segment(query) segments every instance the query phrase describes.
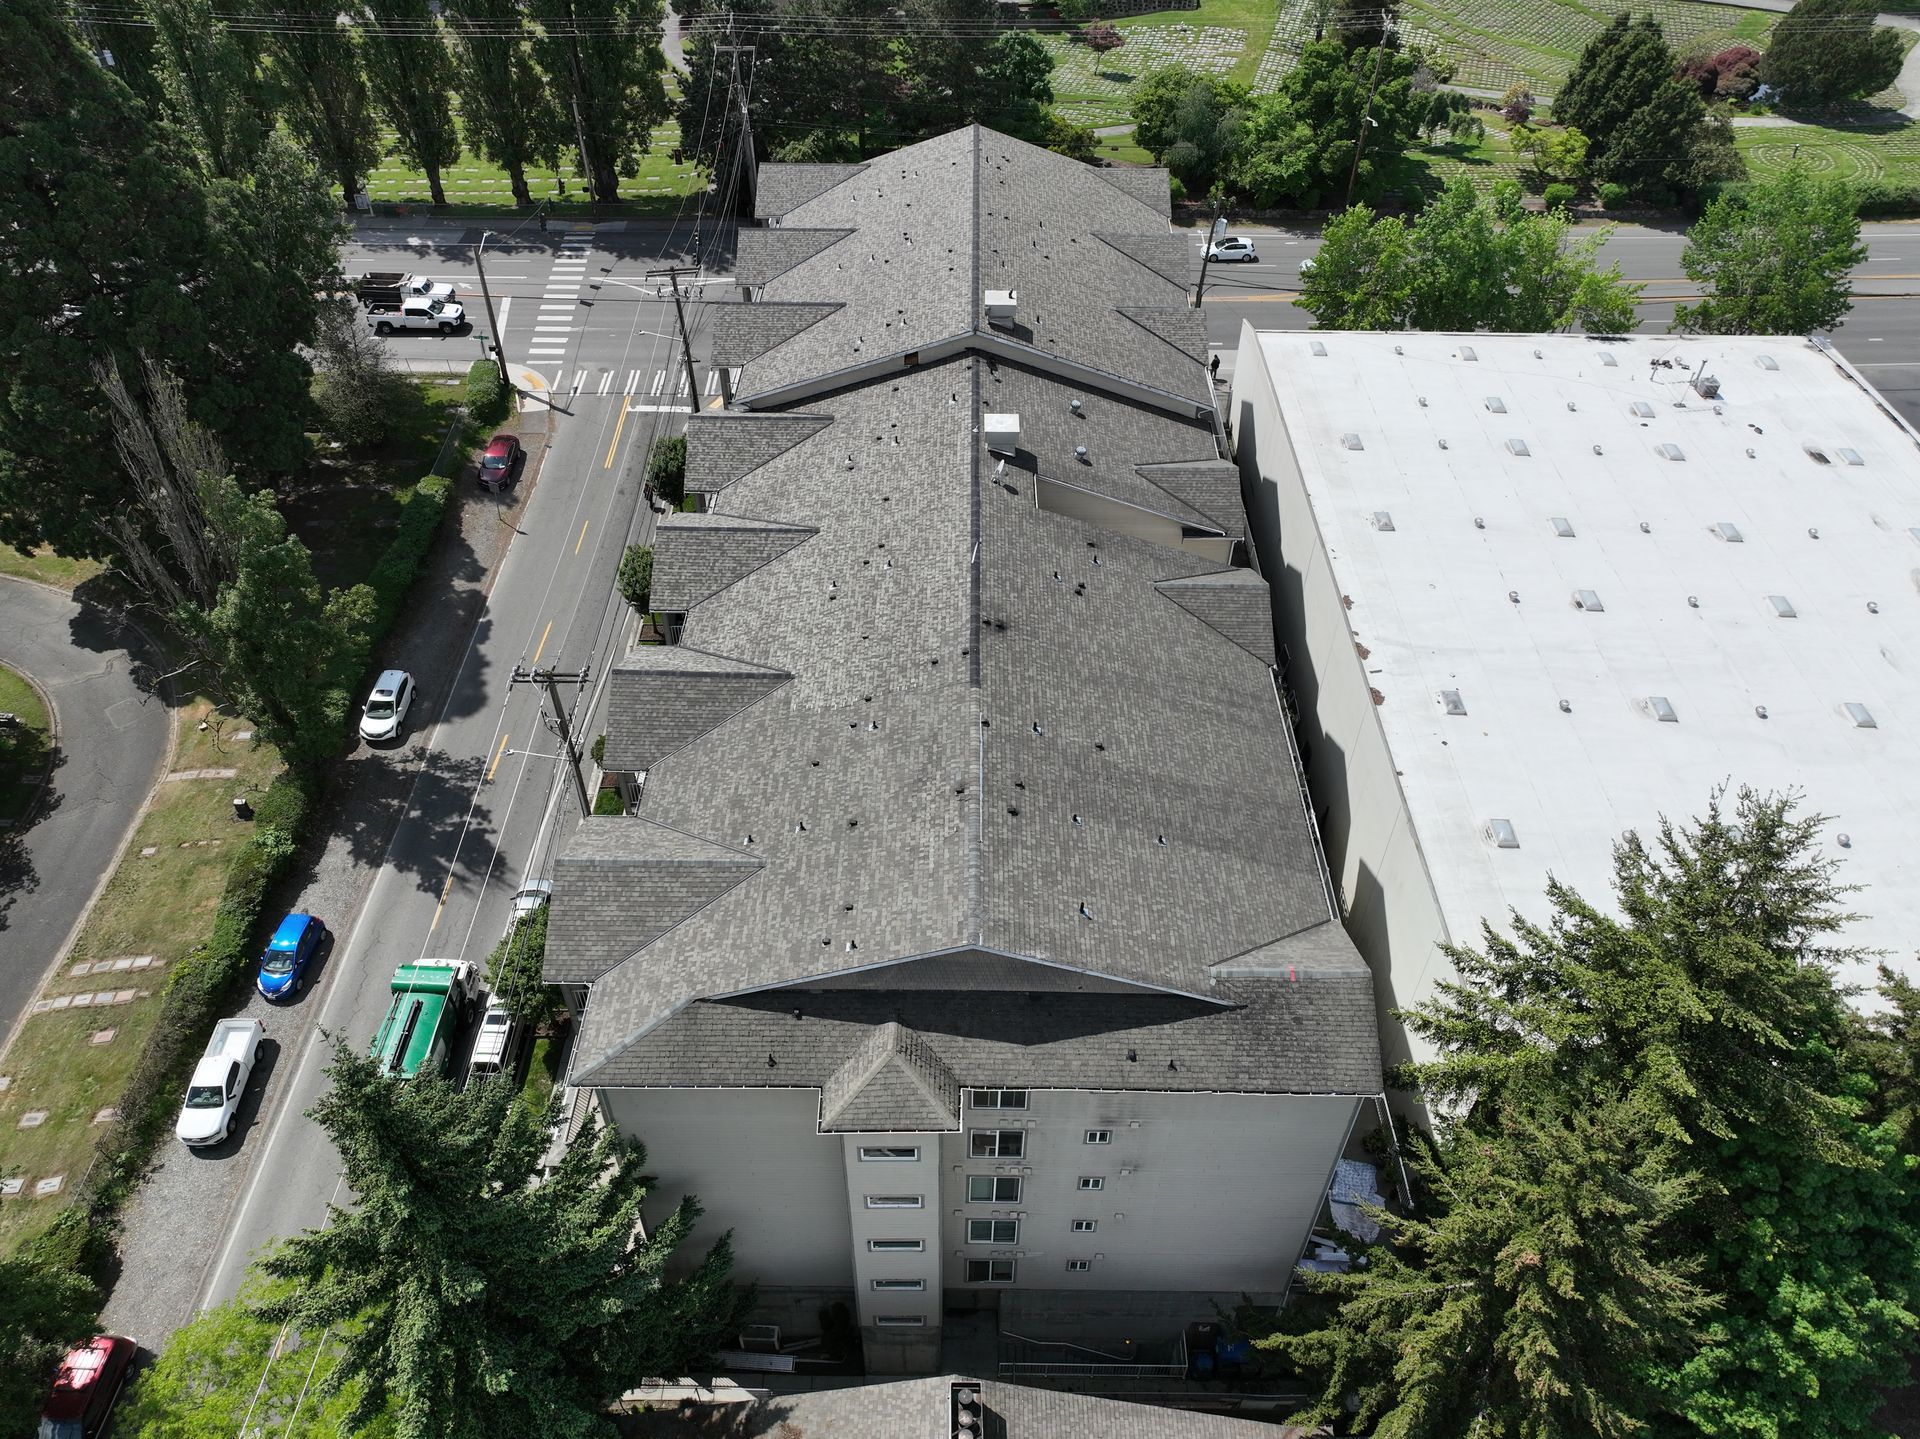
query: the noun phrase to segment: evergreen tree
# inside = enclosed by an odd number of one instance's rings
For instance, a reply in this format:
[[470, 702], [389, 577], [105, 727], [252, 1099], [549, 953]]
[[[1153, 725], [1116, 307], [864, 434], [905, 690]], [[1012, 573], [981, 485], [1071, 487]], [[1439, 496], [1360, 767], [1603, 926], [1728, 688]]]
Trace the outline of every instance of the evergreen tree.
[[534, 203], [525, 172], [530, 167], [556, 168], [564, 141], [561, 117], [551, 92], [535, 64], [523, 6], [516, 0], [449, 0], [443, 9], [458, 51], [453, 73], [467, 143], [507, 173], [516, 204]]
[[1735, 195], [1716, 198], [1689, 234], [1681, 268], [1709, 291], [1699, 303], [1676, 307], [1675, 329], [1712, 334], [1807, 334], [1836, 327], [1851, 308], [1851, 271], [1867, 259], [1867, 247], [1861, 242], [1855, 189], [1842, 181], [1816, 180], [1805, 161], [1795, 161], [1781, 172]]
[[1626, 185], [1642, 194], [1664, 188], [1693, 191], [1709, 182], [1743, 173], [1725, 122], [1709, 117], [1697, 87], [1677, 74], [1678, 61], [1651, 15], [1632, 20], [1624, 11], [1590, 41], [1554, 101], [1554, 119], [1589, 137], [1588, 166], [1596, 179]]
[[292, 470], [306, 460], [309, 371], [298, 350], [313, 340], [316, 301], [338, 264], [331, 206], [309, 167], [284, 144], [267, 145], [242, 179], [210, 178], [177, 133], [160, 124], [82, 49], [50, 0], [20, 0], [0, 7], [0, 50], [8, 55], [13, 82], [0, 91], [0, 287], [9, 301], [0, 317], [0, 536], [18, 544], [50, 543], [66, 555], [111, 555], [103, 521], [123, 509], [128, 482], [112, 463], [106, 407], [90, 376], [94, 363], [114, 359], [137, 380], [133, 346], [146, 345], [183, 383], [191, 416], [214, 431], [240, 474], [251, 484]]
[[1052, 58], [1030, 33], [1010, 30], [991, 35], [991, 28], [1001, 23], [999, 0], [904, 0], [904, 12], [911, 23], [896, 44], [894, 69], [901, 91], [898, 112], [913, 138], [924, 138], [975, 122], [1035, 143], [1044, 143], [1053, 95], [1050, 77]]
[[1482, 949], [1450, 952], [1458, 976], [1408, 1020], [1440, 1053], [1414, 1076], [1435, 1102], [1470, 1109], [1475, 1122], [1553, 1093], [1568, 1114], [1617, 1094], [1637, 1133], [1674, 1148], [1694, 1194], [1675, 1226], [1675, 1252], [1702, 1258], [1699, 1284], [1718, 1304], [1693, 1355], [1652, 1375], [1666, 1413], [1701, 1435], [1867, 1436], [1878, 1387], [1903, 1375], [1920, 1295], [1920, 1243], [1912, 1223], [1913, 1178], [1889, 1131], [1867, 1126], [1870, 1083], [1844, 1059], [1851, 1026], [1831, 974], [1837, 960], [1856, 957], [1831, 942], [1849, 920], [1835, 866], [1819, 849], [1820, 818], [1800, 814], [1796, 799], [1741, 791], [1731, 806], [1717, 793], [1702, 817], [1685, 825], [1664, 821], [1650, 843], [1631, 833], [1615, 849], [1616, 918], [1554, 881], [1548, 888], [1554, 919], [1544, 927], [1513, 917], [1511, 938], [1486, 929]]
[[1424, 1189], [1424, 1218], [1381, 1215], [1383, 1239], [1363, 1252], [1350, 1273], [1311, 1277], [1308, 1292], [1332, 1304], [1318, 1326], [1262, 1340], [1322, 1384], [1319, 1400], [1295, 1420], [1309, 1424], [1340, 1421], [1379, 1439], [1619, 1439], [1643, 1432], [1661, 1366], [1686, 1358], [1708, 1301], [1691, 1279], [1692, 1263], [1661, 1258], [1667, 1234], [1689, 1197], [1689, 1182], [1676, 1170], [1668, 1145], [1645, 1145], [1630, 1106], [1600, 1098], [1567, 1112], [1547, 1097], [1505, 1106], [1491, 1120], [1462, 1124], [1435, 1149], [1416, 1147], [1415, 1166]]
[[333, 0], [259, 0], [263, 6], [269, 4], [279, 24], [269, 32], [268, 62], [286, 122], [322, 169], [340, 190], [346, 209], [353, 209], [364, 179], [380, 158], [375, 120], [360, 53], [352, 30]]
[[1892, 85], [1901, 71], [1904, 53], [1898, 31], [1875, 24], [1878, 8], [1874, 0], [1801, 0], [1775, 25], [1758, 68], [1759, 80], [1782, 93], [1786, 104], [1798, 108], [1828, 105], [1845, 99], [1871, 95]]
[[447, 204], [440, 171], [460, 159], [461, 145], [450, 106], [455, 77], [452, 53], [436, 22], [437, 7], [429, 0], [359, 0], [357, 11], [367, 82], [375, 102], [395, 130], [397, 152], [427, 176], [433, 205]]
[[349, 1427], [392, 1402], [399, 1434], [471, 1439], [612, 1435], [601, 1408], [607, 1399], [647, 1375], [694, 1373], [733, 1331], [748, 1299], [729, 1282], [730, 1250], [724, 1237], [680, 1279], [664, 1273], [700, 1213], [692, 1197], [640, 1230], [644, 1153], [612, 1131], [583, 1130], [552, 1175], [533, 1182], [546, 1139], [545, 1124], [500, 1083], [459, 1091], [437, 1078], [392, 1083], [367, 1058], [342, 1047], [331, 1065], [332, 1086], [313, 1114], [340, 1151], [355, 1207], [334, 1210], [328, 1228], [294, 1238], [264, 1261], [262, 1269], [293, 1287], [261, 1311], [311, 1334], [354, 1324], [326, 1390], [354, 1381], [363, 1387]]
[[636, 175], [639, 157], [650, 149], [653, 126], [668, 114], [661, 44], [662, 0], [530, 0], [529, 13], [540, 24], [534, 39], [535, 51], [560, 110], [562, 130], [575, 155], [594, 202], [616, 202], [620, 177]]

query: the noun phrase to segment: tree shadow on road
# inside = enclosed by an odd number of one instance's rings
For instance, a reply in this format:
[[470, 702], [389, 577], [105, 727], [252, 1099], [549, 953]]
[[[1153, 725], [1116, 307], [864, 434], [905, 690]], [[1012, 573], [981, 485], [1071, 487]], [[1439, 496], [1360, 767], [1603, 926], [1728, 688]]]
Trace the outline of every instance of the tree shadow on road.
[[[421, 759], [418, 766], [394, 765], [385, 757], [367, 756], [353, 760], [354, 778], [338, 790], [342, 802], [330, 808], [328, 831], [345, 842], [354, 861], [374, 869], [386, 867], [411, 877], [420, 892], [439, 895], [452, 872], [459, 879], [483, 881], [491, 862], [496, 839], [491, 807], [476, 797], [487, 763], [480, 756], [455, 759], [416, 747], [412, 757]], [[383, 766], [386, 773], [367, 773], [372, 766]]]

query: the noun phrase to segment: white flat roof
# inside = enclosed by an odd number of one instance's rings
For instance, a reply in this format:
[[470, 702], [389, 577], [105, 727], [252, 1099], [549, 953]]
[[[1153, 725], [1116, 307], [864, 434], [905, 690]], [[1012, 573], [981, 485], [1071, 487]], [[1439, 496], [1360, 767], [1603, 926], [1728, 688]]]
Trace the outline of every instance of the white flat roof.
[[[1911, 790], [1920, 761], [1920, 440], [1839, 356], [1801, 340], [1268, 332], [1258, 335], [1357, 638], [1400, 779], [1453, 940], [1476, 944], [1483, 915], [1502, 926], [1510, 908], [1541, 919], [1548, 872], [1603, 907], [1612, 905], [1610, 846], [1622, 832], [1700, 813], [1715, 783], [1804, 791], [1807, 810], [1833, 817], [1823, 836], [1864, 919], [1847, 937], [1914, 974], [1920, 809]], [[1487, 832], [1493, 819], [1510, 821], [1518, 848], [1499, 848]], [[1703, 366], [1721, 393], [1707, 400], [1688, 381]], [[1449, 715], [1444, 691], [1456, 691], [1464, 714]], [[1871, 963], [1841, 977], [1871, 984]]]

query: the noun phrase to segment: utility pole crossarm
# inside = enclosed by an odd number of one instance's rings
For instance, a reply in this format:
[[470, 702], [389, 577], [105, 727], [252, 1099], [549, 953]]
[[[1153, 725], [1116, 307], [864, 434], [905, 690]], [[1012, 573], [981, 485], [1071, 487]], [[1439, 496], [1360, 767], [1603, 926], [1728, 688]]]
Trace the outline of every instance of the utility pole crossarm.
[[580, 751], [572, 731], [571, 719], [558, 689], [560, 683], [570, 683], [584, 686], [590, 681], [591, 667], [577, 671], [559, 671], [549, 668], [527, 669], [517, 664], [509, 679], [510, 687], [525, 683], [541, 685], [546, 703], [551, 707], [550, 721], [561, 741], [583, 819], [592, 816], [592, 805], [585, 786]]
[[700, 407], [700, 393], [690, 346], [690, 337], [685, 317], [679, 281], [680, 266], [669, 266], [664, 269], [645, 271], [645, 277], [650, 279], [665, 275], [669, 282], [675, 307], [688, 389], [689, 412], [698, 414]]

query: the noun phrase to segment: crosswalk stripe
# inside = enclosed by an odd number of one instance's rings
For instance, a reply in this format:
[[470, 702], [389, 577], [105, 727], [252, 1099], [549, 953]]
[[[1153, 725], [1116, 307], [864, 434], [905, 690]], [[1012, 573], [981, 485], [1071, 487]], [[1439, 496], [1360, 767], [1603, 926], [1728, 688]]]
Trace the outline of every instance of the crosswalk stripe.
[[654, 373], [649, 391], [649, 395], [658, 396], [662, 391], [665, 380], [665, 371]]
[[629, 373], [623, 394], [631, 395], [636, 391], [642, 371], [635, 369]]
[[719, 378], [717, 370], [709, 370], [704, 392], [710, 395], [718, 392], [718, 382]]
[[571, 393], [577, 394], [581, 388], [586, 374], [585, 370], [578, 370], [575, 375], [573, 383], [571, 387]]
[[609, 394], [615, 375], [615, 371], [605, 371], [601, 376], [597, 393], [603, 396]]
[[678, 373], [674, 392], [676, 396], [684, 398], [687, 393], [687, 381], [685, 371], [683, 370]]

